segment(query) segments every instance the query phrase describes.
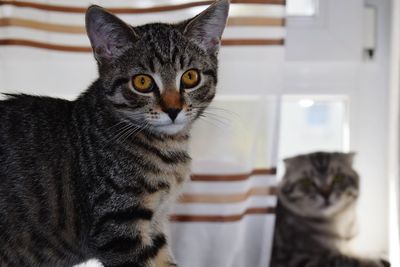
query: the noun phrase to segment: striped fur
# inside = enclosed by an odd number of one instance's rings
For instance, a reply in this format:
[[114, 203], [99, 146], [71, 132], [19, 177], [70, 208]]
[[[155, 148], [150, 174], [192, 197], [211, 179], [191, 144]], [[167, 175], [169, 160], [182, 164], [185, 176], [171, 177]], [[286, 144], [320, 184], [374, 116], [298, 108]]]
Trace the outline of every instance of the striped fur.
[[276, 223], [271, 263], [270, 267], [382, 267], [391, 265], [383, 260], [371, 260], [358, 258], [349, 255], [348, 246], [355, 233], [355, 205], [359, 192], [359, 179], [357, 173], [352, 169], [353, 154], [318, 152], [285, 159], [286, 173], [278, 189], [278, 204], [276, 212]]
[[[132, 28], [99, 7], [92, 7], [88, 19], [97, 30], [108, 31], [104, 36], [115, 39], [101, 48], [92, 37], [94, 52], [99, 64], [100, 77], [75, 101], [24, 95], [10, 95], [0, 105], [0, 266], [71, 266], [95, 257], [105, 266], [157, 267], [164, 266], [177, 266], [168, 246], [168, 239], [165, 233], [168, 208], [176, 198], [183, 184], [189, 177], [190, 157], [188, 153], [189, 131], [193, 122], [209, 104], [215, 93], [217, 70], [217, 45], [211, 54], [208, 47], [188, 37], [185, 26], [188, 22], [200, 28], [219, 15], [222, 29], [226, 20], [228, 1], [220, 0], [194, 19], [175, 25], [153, 24]], [[186, 68], [197, 68], [202, 74], [201, 88], [188, 92], [182, 89], [176, 92], [181, 98], [184, 127], [179, 130], [169, 131], [164, 127], [175, 127], [172, 117], [168, 126], [159, 127], [156, 123], [158, 118], [165, 115], [161, 109], [161, 87], [167, 88]], [[136, 71], [158, 75], [160, 84], [158, 89], [148, 95], [135, 94], [130, 85], [131, 77]]]

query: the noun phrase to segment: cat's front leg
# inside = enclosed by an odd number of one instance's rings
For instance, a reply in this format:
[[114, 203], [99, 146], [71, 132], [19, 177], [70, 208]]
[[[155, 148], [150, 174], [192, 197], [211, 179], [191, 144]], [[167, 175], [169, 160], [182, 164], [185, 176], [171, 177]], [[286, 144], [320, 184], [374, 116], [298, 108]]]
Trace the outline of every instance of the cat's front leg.
[[105, 267], [156, 267], [156, 258], [160, 252], [166, 245], [166, 239], [165, 235], [161, 233], [149, 234], [138, 231], [135, 235], [125, 235], [121, 232], [115, 232], [111, 235], [99, 235], [96, 244], [96, 258], [98, 258]]
[[361, 267], [389, 267], [391, 266], [390, 263], [385, 260], [381, 259], [382, 260], [366, 260], [362, 262]]
[[176, 267], [178, 266], [175, 261], [174, 257], [173, 257], [169, 246], [168, 245], [164, 247], [158, 252], [158, 253], [155, 259], [155, 266], [158, 267]]

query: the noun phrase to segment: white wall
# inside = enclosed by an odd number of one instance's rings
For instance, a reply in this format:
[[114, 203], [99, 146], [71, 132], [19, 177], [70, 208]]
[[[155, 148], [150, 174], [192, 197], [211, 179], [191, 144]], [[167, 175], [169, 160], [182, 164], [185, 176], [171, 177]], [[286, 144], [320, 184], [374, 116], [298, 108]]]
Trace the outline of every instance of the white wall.
[[400, 133], [400, 109], [399, 105], [400, 101], [400, 0], [392, 0], [392, 11], [391, 46], [390, 60], [391, 62], [390, 77], [390, 108], [389, 115], [390, 121], [389, 126], [388, 139], [390, 147], [388, 152], [389, 156], [388, 168], [389, 174], [389, 192], [390, 196], [389, 209], [390, 251], [390, 259], [393, 266], [396, 267], [400, 266], [400, 236], [399, 231], [400, 223], [400, 200], [399, 196], [400, 188], [400, 174], [399, 163], [400, 159], [399, 155], [400, 149], [400, 139], [399, 141]]

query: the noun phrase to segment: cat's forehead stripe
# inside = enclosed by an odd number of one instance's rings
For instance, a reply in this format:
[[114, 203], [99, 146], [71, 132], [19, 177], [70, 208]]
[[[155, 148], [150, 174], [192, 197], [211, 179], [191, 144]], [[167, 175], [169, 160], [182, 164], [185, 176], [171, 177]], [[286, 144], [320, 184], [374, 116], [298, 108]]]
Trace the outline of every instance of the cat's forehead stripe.
[[154, 51], [154, 55], [156, 60], [157, 60], [160, 65], [165, 65], [166, 63], [165, 59], [163, 57], [158, 51]]
[[176, 61], [178, 53], [178, 49], [175, 45], [172, 50], [172, 52], [171, 59], [172, 63], [176, 64]]
[[309, 156], [311, 163], [314, 169], [320, 174], [326, 174], [328, 170], [330, 165], [331, 159], [330, 155], [325, 153], [317, 153]]
[[181, 55], [180, 58], [180, 62], [179, 60], [181, 70], [185, 65], [184, 66], [185, 62], [184, 64], [185, 60], [185, 59], [184, 55]]
[[153, 60], [153, 58], [149, 57], [147, 59], [149, 69], [154, 73], [155, 72], [155, 68]]

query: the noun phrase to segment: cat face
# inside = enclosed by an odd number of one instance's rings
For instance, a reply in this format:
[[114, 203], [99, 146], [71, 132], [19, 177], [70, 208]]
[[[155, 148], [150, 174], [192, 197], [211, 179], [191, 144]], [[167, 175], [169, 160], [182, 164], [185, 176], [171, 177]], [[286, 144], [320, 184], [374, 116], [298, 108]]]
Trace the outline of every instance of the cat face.
[[192, 19], [176, 24], [168, 24], [156, 23], [135, 27], [129, 26], [115, 16], [96, 6], [89, 8], [86, 15], [86, 27], [99, 68], [100, 78], [105, 89], [106, 99], [118, 115], [136, 125], [161, 134], [173, 135], [188, 129], [194, 120], [198, 118], [214, 97], [217, 80], [217, 57], [221, 36], [225, 26], [230, 2], [226, 0], [220, 0]]
[[286, 168], [286, 173], [279, 187], [279, 199], [284, 206], [297, 214], [305, 217], [322, 218], [332, 216], [345, 209], [355, 202], [359, 193], [359, 178], [356, 172], [352, 168], [352, 162], [354, 154], [317, 152], [311, 154], [294, 157], [285, 160]]

